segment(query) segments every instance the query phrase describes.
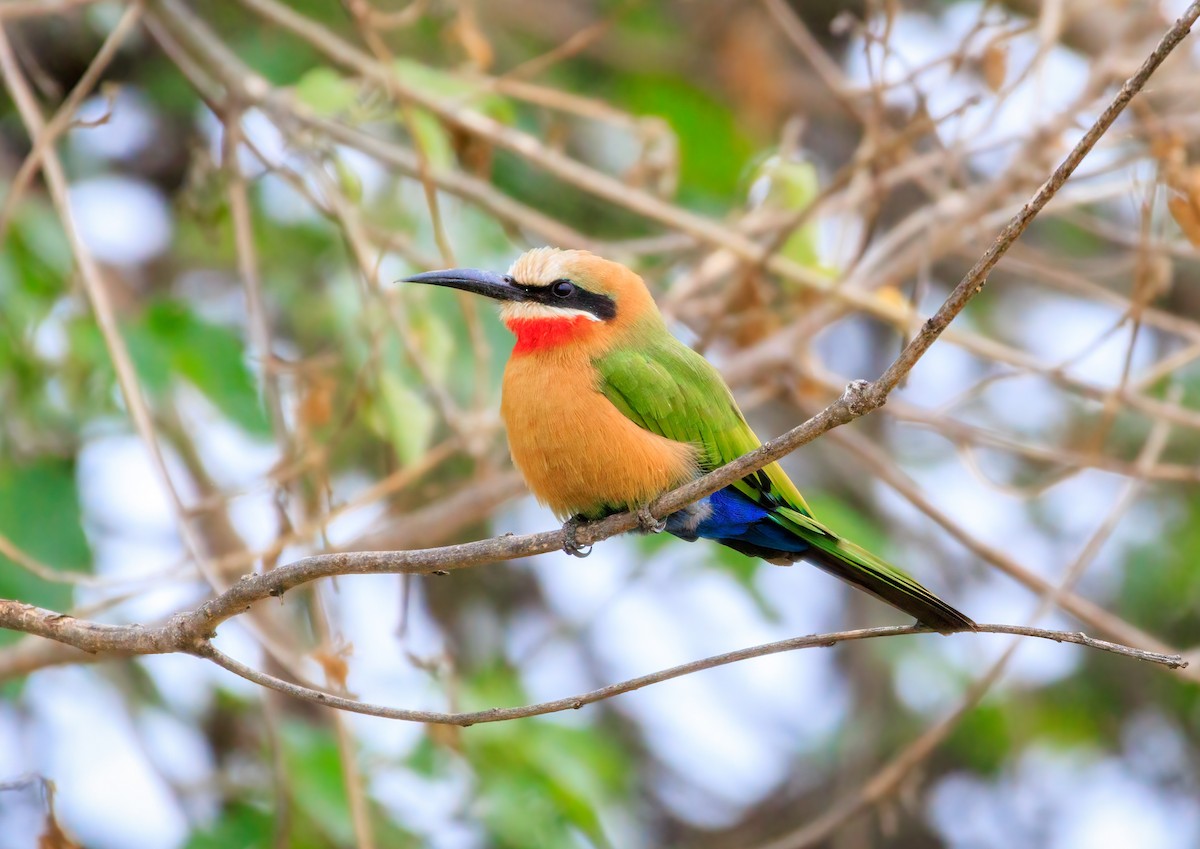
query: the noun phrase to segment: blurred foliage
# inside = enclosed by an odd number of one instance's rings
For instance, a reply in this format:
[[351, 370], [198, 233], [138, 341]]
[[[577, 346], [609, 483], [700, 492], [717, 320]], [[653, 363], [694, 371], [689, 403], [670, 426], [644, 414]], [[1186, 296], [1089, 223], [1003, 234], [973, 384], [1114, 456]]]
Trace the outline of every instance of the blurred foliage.
[[[74, 462], [45, 457], [34, 461], [0, 460], [0, 532], [20, 550], [44, 564], [54, 564], [54, 568], [67, 571], [90, 571], [91, 552], [83, 530], [76, 486]], [[50, 584], [20, 568], [0, 554], [0, 597], [17, 599], [52, 609], [61, 609], [69, 606], [72, 593], [68, 584]], [[10, 642], [18, 635], [0, 631], [0, 641]]]
[[[397, 526], [430, 545], [490, 531], [497, 504], [447, 518], [413, 513], [492, 484], [507, 462], [494, 418], [500, 372], [511, 340], [491, 309], [466, 308], [452, 291], [398, 290], [391, 282], [443, 257], [421, 184], [301, 126], [253, 133], [271, 167], [243, 150], [266, 321], [276, 341], [269, 364], [257, 348], [238, 267], [219, 120], [147, 34], [125, 49], [106, 80], [146, 96], [151, 140], [136, 152], [98, 153], [81, 127], [59, 147], [74, 181], [113, 174], [152, 188], [168, 202], [172, 237], [159, 256], [141, 264], [105, 263], [122, 335], [196, 524], [214, 556], [249, 548], [282, 504], [303, 521], [351, 506], [366, 483], [413, 471], [409, 484], [350, 517], [384, 536]], [[218, 686], [209, 705], [180, 707], [131, 674], [86, 673], [120, 690], [131, 721], [150, 702], [198, 734], [215, 764], [200, 805], [185, 782], [162, 778], [187, 818], [186, 849], [336, 849], [366, 845], [356, 830], [345, 772], [364, 776], [366, 816], [378, 847], [749, 847], [805, 821], [918, 735], [953, 698], [921, 700], [941, 687], [957, 698], [986, 663], [925, 638], [828, 651], [830, 699], [847, 707], [820, 739], [798, 746], [795, 705], [749, 705], [738, 721], [789, 757], [789, 774], [730, 814], [654, 745], [661, 728], [618, 699], [576, 713], [471, 727], [427, 726], [387, 756], [352, 734], [358, 753], [346, 763], [330, 715], [289, 702], [268, 709]], [[840, 168], [862, 154], [860, 128], [846, 130], [844, 110], [810, 100], [818, 84], [791, 60], [754, 76], [773, 55], [733, 4], [612, 2], [589, 4], [431, 4], [412, 25], [379, 28], [396, 81], [512, 127], [633, 186], [739, 227], [740, 212], [793, 218], [815, 203]], [[0, 249], [0, 534], [29, 557], [67, 573], [93, 573], [95, 552], [153, 546], [157, 529], [110, 527], [81, 502], [80, 453], [109, 437], [134, 437], [104, 338], [86, 302], [66, 237], [41, 184], [18, 203]], [[310, 113], [420, 152], [426, 166], [478, 184], [630, 254], [664, 295], [715, 256], [682, 242], [634, 250], [624, 241], [664, 235], [652, 222], [558, 180], [519, 155], [470, 137], [423, 108], [399, 104], [301, 40], [231, 4], [192, 4], [238, 57]], [[515, 644], [571, 645], [561, 686], [603, 686], [619, 666], [590, 627], [559, 610], [533, 570], [519, 564], [406, 585], [407, 600], [445, 644], [427, 657], [389, 629], [381, 651], [410, 675], [412, 706], [435, 691], [456, 711], [515, 706], [543, 697]], [[964, 716], [925, 768], [929, 785], [960, 772], [999, 783], [1035, 748], [1123, 755], [1122, 736], [1129, 716], [1159, 716], [1194, 766], [1200, 715], [1195, 687], [1154, 671], [1093, 655], [997, 690]], [[1154, 492], [1154, 535], [1114, 551], [1100, 602], [1177, 647], [1200, 643], [1200, 499], [1182, 485]], [[796, 456], [815, 514], [836, 531], [891, 558], [927, 550], [912, 572], [953, 575], [967, 599], [999, 593], [926, 526], [888, 515], [879, 489], [834, 449], [810, 447]], [[763, 578], [771, 567], [727, 549], [656, 535], [618, 542], [645, 574], [664, 561], [686, 564], [671, 579], [703, 578], [731, 593], [729, 611], [753, 610], [753, 633], [779, 638], [795, 605]], [[720, 321], [753, 313], [766, 329], [825, 306], [796, 285], [738, 269], [733, 285], [701, 292], [699, 341], [719, 359], [760, 340], [758, 330], [722, 339]], [[114, 3], [24, 32], [23, 60], [41, 71], [39, 94], [53, 102], [79, 78]], [[499, 268], [536, 236], [445, 191], [437, 196], [457, 260]], [[962, 419], [1027, 440], [1083, 447], [1106, 412], [1073, 395], [1044, 420], [1003, 416], [983, 385]], [[0, 556], [0, 596], [67, 612], [99, 602], [125, 616], [122, 600], [42, 579]], [[501, 89], [503, 76], [584, 32], [583, 6], [607, 16], [601, 47], [571, 51], [531, 77], [544, 91], [583, 99], [553, 109]], [[1020, 347], [1024, 279], [988, 288], [955, 326]], [[1111, 262], [1115, 242], [1098, 229], [1058, 216], [1030, 233], [1037, 247], [1079, 263]], [[858, 174], [875, 209], [861, 221], [862, 250], [836, 259], [852, 270], [879, 231], [919, 205], [909, 185], [889, 196], [874, 162]], [[301, 661], [332, 656], [313, 612], [337, 603], [299, 591], [274, 613]], [[781, 236], [780, 254], [819, 276], [838, 278], [825, 219], [815, 216]], [[897, 333], [876, 328], [837, 338], [840, 362], [864, 374], [895, 352]], [[917, 805], [899, 804], [872, 845], [929, 847], [931, 825]], [[791, 3], [837, 62], [850, 37], [829, 32], [836, 13], [861, 14], [863, 4]], [[11, 102], [0, 99], [0, 200], [28, 145]], [[1149, 429], [1146, 419], [1120, 409], [1100, 441], [1115, 457], [1135, 457]], [[754, 409], [776, 432], [801, 414], [782, 399], [798, 380], [770, 373]], [[289, 5], [336, 35], [355, 41], [354, 4], [307, 0]], [[1030, 498], [1026, 518], [1052, 561], [1079, 541]], [[337, 191], [362, 214], [370, 254], [362, 262], [326, 200]], [[966, 442], [898, 449], [935, 483]], [[996, 490], [1039, 482], [1059, 467], [1020, 457]], [[288, 556], [306, 546], [360, 544], [350, 530], [322, 527], [308, 539], [280, 541]], [[693, 655], [725, 624], [710, 608], [675, 649]], [[762, 131], [765, 107], [773, 128], [814, 110], [801, 145]], [[1196, 434], [1174, 435], [1165, 458], [1194, 465]], [[1019, 369], [979, 359], [961, 370], [981, 382]], [[1200, 371], [1179, 370], [1186, 408], [1200, 409]], [[271, 469], [248, 479], [240, 457], [270, 449]], [[922, 285], [955, 280], [959, 267], [922, 264]], [[281, 399], [287, 446], [279, 446], [269, 411], [273, 392]], [[383, 773], [403, 774], [401, 802], [371, 782]], [[231, 503], [268, 490], [267, 508], [241, 516]], [[691, 730], [690, 714], [707, 715], [681, 698], [668, 724]], [[712, 749], [736, 759], [740, 739], [712, 730]], [[926, 24], [952, 3], [902, 4]], [[209, 444], [188, 434], [215, 421], [232, 426]], [[860, 625], [858, 600], [827, 617]], [[429, 834], [430, 822], [455, 825], [459, 842]], [[482, 72], [480, 37], [496, 55], [492, 78]], [[890, 447], [907, 436], [883, 427], [870, 435]], [[687, 588], [654, 586], [668, 609]], [[453, 459], [423, 465], [440, 444], [452, 444]], [[1191, 775], [1165, 777], [1154, 787], [1195, 786]], [[924, 676], [906, 695], [896, 669]], [[958, 165], [947, 186], [972, 177], [973, 165]], [[1146, 394], [1165, 399], [1170, 381], [1159, 380]], [[1082, 211], [1099, 218], [1112, 212], [1099, 202]], [[469, 37], [472, 5], [485, 22]]]
[[269, 432], [269, 425], [258, 395], [256, 383], [245, 364], [246, 354], [241, 339], [232, 331], [205, 321], [194, 314], [187, 305], [178, 302], [163, 301], [151, 304], [124, 334], [142, 383], [154, 394], [162, 395], [171, 388], [172, 379], [182, 379], [193, 385], [226, 417], [253, 435], [266, 436]]

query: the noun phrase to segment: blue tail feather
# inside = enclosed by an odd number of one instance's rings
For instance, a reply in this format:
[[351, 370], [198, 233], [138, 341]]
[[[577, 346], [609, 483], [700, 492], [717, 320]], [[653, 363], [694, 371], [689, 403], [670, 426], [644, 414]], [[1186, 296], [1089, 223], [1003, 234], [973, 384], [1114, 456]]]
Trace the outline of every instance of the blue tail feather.
[[699, 502], [699, 511], [673, 514], [667, 521], [667, 531], [686, 539], [704, 538], [714, 540], [755, 555], [769, 557], [773, 554], [798, 554], [811, 548], [808, 543], [772, 519], [769, 510], [757, 504], [731, 485], [711, 495]]

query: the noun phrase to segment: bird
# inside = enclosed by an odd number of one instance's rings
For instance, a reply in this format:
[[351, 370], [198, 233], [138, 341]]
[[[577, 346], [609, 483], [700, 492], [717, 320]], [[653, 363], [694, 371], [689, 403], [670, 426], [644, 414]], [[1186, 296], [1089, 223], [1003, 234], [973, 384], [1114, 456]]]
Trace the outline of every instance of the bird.
[[470, 267], [423, 272], [402, 281], [452, 288], [499, 301], [501, 320], [517, 338], [502, 378], [501, 413], [512, 459], [533, 495], [565, 522], [565, 549], [583, 556], [573, 537], [579, 523], [626, 510], [638, 512], [645, 530], [663, 530], [684, 540], [710, 539], [744, 554], [780, 564], [808, 562], [916, 618], [918, 626], [945, 633], [974, 629], [974, 622], [900, 570], [820, 523], [793, 482], [775, 462], [654, 523], [646, 507], [657, 497], [761, 445], [716, 367], [671, 334], [644, 280], [630, 268], [587, 251], [543, 247], [525, 251], [504, 274]]

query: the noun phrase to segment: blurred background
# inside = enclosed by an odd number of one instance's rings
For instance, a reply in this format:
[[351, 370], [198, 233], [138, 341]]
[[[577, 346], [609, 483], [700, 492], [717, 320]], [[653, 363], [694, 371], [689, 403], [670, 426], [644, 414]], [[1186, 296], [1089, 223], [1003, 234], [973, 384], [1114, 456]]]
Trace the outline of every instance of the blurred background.
[[[762, 0], [502, 0], [238, 0], [222, 3], [2, 0], [0, 28], [0, 595], [107, 623], [158, 622], [245, 575], [321, 551], [420, 547], [558, 526], [512, 472], [498, 418], [499, 376], [512, 341], [486, 302], [393, 282], [420, 269], [465, 265], [502, 270], [528, 246], [588, 247], [643, 273], [677, 334], [719, 365], [763, 438], [797, 425], [855, 378], [875, 378], [1084, 131], [1185, 5], [1181, 0]], [[570, 712], [463, 729], [342, 714], [273, 694], [191, 656], [100, 659], [13, 632], [0, 632], [0, 849], [312, 847], [795, 849], [799, 847], [1193, 847], [1200, 844], [1200, 667], [1177, 672], [1071, 646], [988, 635], [914, 636], [774, 655], [688, 676]], [[1069, 628], [1147, 648], [1186, 653], [1200, 641], [1200, 88], [1200, 40], [1180, 47], [883, 410], [804, 447], [784, 462], [824, 521], [902, 566], [976, 620]], [[222, 626], [215, 645], [252, 667], [388, 706], [454, 711], [551, 700], [713, 654], [794, 635], [901, 622], [893, 610], [808, 567], [778, 568], [709, 544], [633, 535], [600, 543], [586, 562], [555, 554], [430, 577], [354, 576], [307, 586]]]

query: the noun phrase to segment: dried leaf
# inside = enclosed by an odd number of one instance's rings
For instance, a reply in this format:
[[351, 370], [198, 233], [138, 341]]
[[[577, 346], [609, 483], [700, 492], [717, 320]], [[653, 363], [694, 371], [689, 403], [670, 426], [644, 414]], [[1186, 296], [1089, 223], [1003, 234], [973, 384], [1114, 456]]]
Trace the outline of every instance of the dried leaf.
[[450, 749], [456, 752], [462, 752], [462, 729], [457, 726], [435, 723], [430, 723], [425, 726], [429, 738], [437, 746]]
[[1166, 168], [1166, 180], [1173, 193], [1168, 199], [1167, 203], [1169, 211], [1185, 236], [1194, 245], [1200, 248], [1200, 165], [1185, 167], [1169, 162]]
[[83, 849], [83, 845], [75, 842], [63, 832], [58, 821], [51, 814], [46, 820], [46, 831], [42, 831], [42, 836], [37, 838], [37, 849]]
[[494, 50], [479, 25], [473, 4], [462, 2], [453, 30], [455, 36], [464, 49], [472, 64], [480, 71], [487, 71], [494, 62]]
[[465, 170], [474, 176], [486, 179], [491, 179], [494, 145], [484, 137], [452, 126], [449, 130], [452, 146], [459, 162]]
[[1183, 164], [1186, 158], [1186, 151], [1183, 138], [1177, 132], [1166, 132], [1157, 134], [1151, 141], [1150, 152], [1153, 157], [1163, 163], [1164, 167], [1170, 170], [1173, 166], [1177, 167]]
[[1141, 258], [1137, 275], [1135, 279], [1134, 304], [1143, 306], [1165, 295], [1171, 290], [1173, 283], [1174, 265], [1170, 257], [1159, 253], [1152, 253]]
[[1200, 205], [1195, 202], [1181, 196], [1175, 196], [1168, 199], [1168, 208], [1172, 216], [1187, 239], [1196, 247], [1200, 247]]
[[314, 376], [306, 383], [303, 397], [298, 410], [300, 419], [309, 431], [324, 426], [330, 421], [333, 415], [333, 399], [336, 386], [336, 382], [330, 375], [322, 373]]
[[879, 301], [886, 305], [897, 309], [906, 314], [912, 311], [913, 307], [909, 299], [897, 286], [888, 284], [877, 290], [876, 296]]
[[352, 652], [351, 647], [347, 645], [341, 647], [334, 651], [323, 649], [316, 650], [311, 656], [321, 665], [327, 681], [334, 688], [344, 691], [346, 687], [348, 675], [348, 658]]
[[37, 845], [38, 849], [83, 849], [82, 845], [76, 842], [66, 835], [57, 821], [54, 803], [54, 796], [55, 788], [53, 783], [45, 780], [43, 784], [45, 794], [47, 811], [46, 811], [44, 831], [39, 837]]
[[981, 60], [981, 72], [985, 83], [990, 91], [996, 93], [1003, 87], [1007, 74], [1008, 46], [1006, 42], [993, 41], [987, 45]]
[[45, 829], [39, 837], [38, 844], [38, 849], [83, 849], [82, 845], [69, 838], [62, 830], [53, 814], [49, 813], [46, 818]]

